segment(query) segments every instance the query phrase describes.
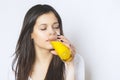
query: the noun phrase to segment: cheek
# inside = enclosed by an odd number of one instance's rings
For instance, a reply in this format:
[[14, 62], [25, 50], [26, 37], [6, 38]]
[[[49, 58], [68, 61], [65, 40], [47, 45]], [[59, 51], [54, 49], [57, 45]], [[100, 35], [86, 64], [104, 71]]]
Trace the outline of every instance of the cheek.
[[47, 35], [44, 33], [42, 33], [38, 35], [39, 39], [42, 41], [46, 41], [47, 39]]
[[40, 43], [41, 44], [47, 40], [47, 35], [46, 34], [41, 32], [36, 32], [38, 33], [33, 33], [32, 36], [34, 40], [35, 43], [39, 44]]

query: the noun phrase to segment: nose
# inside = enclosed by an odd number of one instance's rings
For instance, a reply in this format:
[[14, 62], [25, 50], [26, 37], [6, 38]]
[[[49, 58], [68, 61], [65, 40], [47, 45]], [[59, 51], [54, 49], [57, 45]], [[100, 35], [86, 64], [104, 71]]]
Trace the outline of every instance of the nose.
[[56, 35], [56, 31], [52, 28], [50, 28], [49, 31], [49, 35]]

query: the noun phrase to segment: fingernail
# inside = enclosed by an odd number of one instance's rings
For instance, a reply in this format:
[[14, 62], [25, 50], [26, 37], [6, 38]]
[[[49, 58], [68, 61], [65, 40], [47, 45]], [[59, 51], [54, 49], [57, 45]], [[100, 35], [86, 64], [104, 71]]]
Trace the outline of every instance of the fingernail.
[[57, 39], [60, 39], [58, 36]]
[[65, 41], [61, 40], [59, 41], [63, 42]]

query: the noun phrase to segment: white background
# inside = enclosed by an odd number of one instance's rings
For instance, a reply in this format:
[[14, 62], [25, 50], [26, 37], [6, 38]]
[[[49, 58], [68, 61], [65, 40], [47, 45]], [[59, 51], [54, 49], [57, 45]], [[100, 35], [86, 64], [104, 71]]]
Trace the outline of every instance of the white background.
[[19, 33], [20, 32], [24, 16], [28, 9], [32, 6], [36, 4], [42, 3], [43, 4], [49, 4], [53, 6], [58, 12], [62, 18], [65, 36], [75, 45], [80, 55], [83, 56], [85, 62], [86, 76], [86, 80], [120, 80], [120, 0], [58, 0], [18, 0], [0, 0], [0, 80], [8, 80], [8, 76], [12, 60], [12, 55], [14, 52], [15, 47], [18, 39]]

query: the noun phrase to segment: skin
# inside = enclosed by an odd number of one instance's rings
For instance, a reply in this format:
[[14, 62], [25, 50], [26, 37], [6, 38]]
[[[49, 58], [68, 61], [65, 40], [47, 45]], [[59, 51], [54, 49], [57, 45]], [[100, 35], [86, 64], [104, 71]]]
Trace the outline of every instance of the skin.
[[[62, 39], [62, 41], [65, 45], [69, 47], [73, 55], [75, 54], [75, 50], [74, 47], [73, 47], [68, 39], [61, 35], [60, 36], [56, 36], [60, 33], [59, 25], [58, 21], [54, 14], [51, 12], [48, 13], [44, 14], [38, 17], [34, 26], [33, 31], [31, 34], [31, 39], [33, 39], [36, 53], [35, 63], [31, 72], [31, 73], [30, 77], [31, 75], [32, 80], [44, 80], [46, 74], [51, 60], [53, 56], [53, 55], [57, 55], [55, 51], [53, 49], [52, 44], [51, 46], [50, 41], [55, 40], [61, 41]], [[71, 62], [65, 62], [66, 74], [65, 72], [66, 78], [66, 80], [74, 80], [74, 72], [73, 61], [69, 61]], [[70, 71], [69, 73], [67, 72]], [[70, 73], [72, 74], [69, 74]]]

